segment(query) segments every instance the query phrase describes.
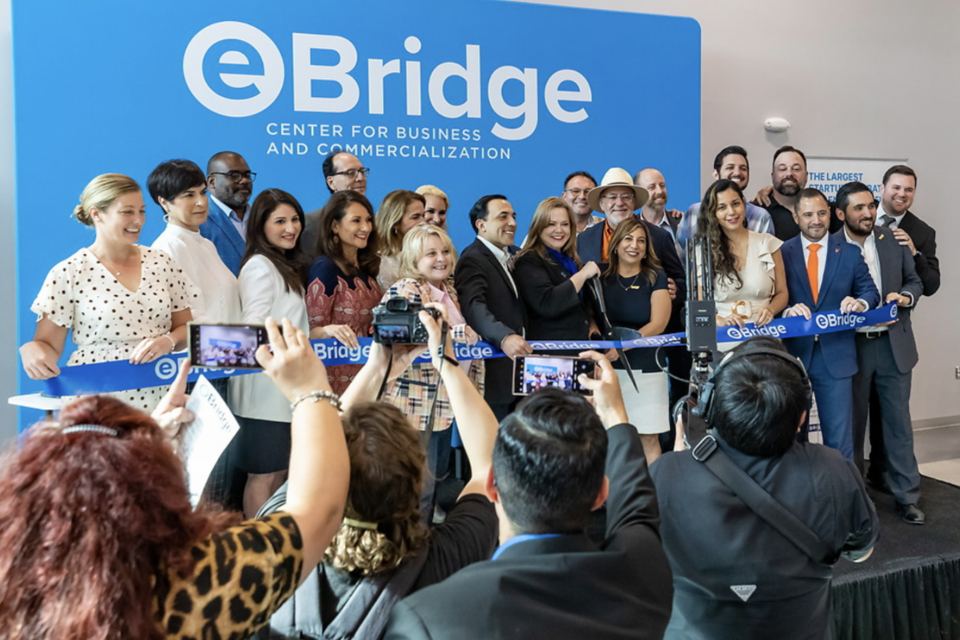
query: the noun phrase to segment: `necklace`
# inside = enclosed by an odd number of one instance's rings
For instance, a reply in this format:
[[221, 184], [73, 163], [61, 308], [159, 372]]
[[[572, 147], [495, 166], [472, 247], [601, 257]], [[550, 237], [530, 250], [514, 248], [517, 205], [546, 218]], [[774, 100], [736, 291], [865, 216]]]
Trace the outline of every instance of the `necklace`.
[[618, 274], [618, 283], [621, 288], [625, 291], [633, 289], [638, 289], [639, 287], [635, 284], [641, 273], [638, 272], [630, 281], [628, 287], [623, 284], [624, 277]]
[[114, 266], [109, 266], [106, 260], [98, 256], [91, 248], [90, 252], [97, 260], [101, 264], [116, 277], [119, 277], [121, 274], [121, 269], [117, 269], [116, 263], [110, 263]]

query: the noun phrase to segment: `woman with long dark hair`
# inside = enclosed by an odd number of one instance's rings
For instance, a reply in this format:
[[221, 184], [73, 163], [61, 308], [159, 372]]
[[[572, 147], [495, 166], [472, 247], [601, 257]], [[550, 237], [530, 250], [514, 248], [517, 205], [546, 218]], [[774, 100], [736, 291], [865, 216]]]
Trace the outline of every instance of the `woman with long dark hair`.
[[[753, 322], [759, 327], [767, 324], [786, 307], [789, 298], [783, 261], [780, 251], [781, 241], [770, 234], [750, 231], [744, 226], [746, 201], [738, 184], [728, 180], [718, 180], [706, 190], [697, 219], [697, 235], [710, 239], [712, 268], [714, 273], [714, 295], [717, 305], [717, 326], [743, 326], [747, 322]], [[733, 348], [736, 343], [723, 343], [722, 350]]]
[[[309, 330], [304, 294], [306, 271], [299, 244], [304, 215], [301, 206], [293, 196], [279, 189], [267, 189], [258, 195], [248, 214], [245, 253], [242, 260], [239, 282], [243, 324], [263, 324], [267, 318], [289, 318], [295, 327], [307, 334]], [[282, 484], [290, 453], [290, 405], [263, 374], [236, 376], [231, 380], [230, 405], [240, 424], [241, 428], [231, 445], [236, 466], [248, 474], [243, 500], [245, 512], [250, 518], [273, 492]]]
[[[602, 287], [608, 318], [612, 326], [637, 330], [644, 338], [662, 334], [670, 317], [671, 301], [667, 286], [667, 278], [649, 240], [646, 223], [635, 217], [629, 217], [617, 226], [609, 245], [609, 264], [601, 279]], [[653, 462], [661, 453], [658, 434], [669, 431], [669, 399], [667, 375], [657, 363], [654, 349], [626, 349], [625, 354], [638, 385], [635, 389], [624, 364], [618, 360], [613, 363], [618, 375], [625, 407], [633, 425], [638, 429], [648, 464]]]
[[596, 263], [581, 264], [576, 249], [576, 223], [570, 206], [560, 198], [552, 197], [544, 200], [537, 206], [525, 242], [514, 263], [514, 279], [527, 312], [526, 339], [586, 340], [595, 329], [591, 311], [582, 290], [588, 279], [600, 275], [600, 270]]
[[[250, 637], [291, 594], [306, 570], [320, 561], [343, 517], [349, 480], [349, 462], [338, 412], [324, 394], [330, 392], [323, 366], [312, 350], [304, 334], [285, 321], [282, 335], [273, 320], [266, 325], [272, 349], [261, 347], [257, 358], [289, 402], [296, 403], [292, 425], [295, 448], [291, 457], [288, 500], [283, 512], [235, 526], [236, 515], [191, 508], [183, 467], [166, 435], [150, 416], [114, 398], [90, 395], [65, 406], [57, 424], [39, 424], [33, 429], [20, 450], [8, 453], [0, 467], [0, 636], [8, 640], [116, 639], [161, 640], [165, 638]], [[180, 375], [169, 395], [159, 403], [157, 418], [162, 424], [169, 413], [182, 420], [186, 375]], [[319, 402], [296, 400], [313, 391], [322, 397]]]
[[[380, 258], [377, 252], [377, 236], [372, 206], [363, 195], [350, 190], [334, 193], [321, 211], [318, 222], [318, 244], [315, 249], [318, 256], [309, 269], [306, 301], [311, 339], [335, 338], [350, 348], [358, 347], [357, 337], [368, 337], [371, 331], [372, 309], [379, 303], [382, 292], [376, 280], [380, 265]], [[338, 393], [343, 393], [362, 365], [336, 365], [327, 368], [332, 388]]]

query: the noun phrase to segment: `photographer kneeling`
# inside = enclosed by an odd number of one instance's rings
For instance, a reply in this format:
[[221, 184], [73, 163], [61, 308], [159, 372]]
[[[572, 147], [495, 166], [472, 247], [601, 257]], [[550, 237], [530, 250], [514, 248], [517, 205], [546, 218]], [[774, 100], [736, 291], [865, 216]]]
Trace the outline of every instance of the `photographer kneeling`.
[[664, 547], [673, 569], [675, 591], [672, 616], [665, 637], [686, 639], [775, 638], [779, 640], [831, 638], [830, 587], [833, 566], [840, 556], [857, 563], [868, 558], [879, 533], [877, 515], [854, 465], [835, 450], [820, 445], [796, 442], [796, 434], [810, 407], [810, 383], [801, 363], [772, 338], [752, 338], [725, 357], [701, 392], [699, 412], [705, 418], [710, 434], [692, 450], [664, 454], [651, 468], [661, 508]]

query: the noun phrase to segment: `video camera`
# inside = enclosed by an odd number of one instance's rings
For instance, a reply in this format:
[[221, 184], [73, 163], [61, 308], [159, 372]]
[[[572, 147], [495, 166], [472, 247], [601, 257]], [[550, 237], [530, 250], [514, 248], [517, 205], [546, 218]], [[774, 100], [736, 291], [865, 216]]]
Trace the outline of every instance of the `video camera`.
[[706, 434], [707, 425], [705, 419], [698, 410], [698, 399], [700, 390], [710, 377], [710, 366], [717, 351], [716, 330], [716, 306], [713, 289], [713, 273], [709, 239], [695, 236], [687, 242], [686, 262], [687, 286], [685, 343], [692, 355], [693, 363], [690, 376], [691, 387], [688, 395], [679, 400], [674, 408], [674, 415], [683, 414], [684, 436], [687, 446], [693, 448]]
[[377, 305], [372, 311], [373, 317], [372, 324], [374, 341], [386, 345], [423, 345], [428, 343], [428, 335], [426, 329], [418, 317], [419, 311], [424, 310], [436, 319], [441, 317], [440, 311], [432, 308], [426, 308], [420, 303], [397, 296], [389, 299]]

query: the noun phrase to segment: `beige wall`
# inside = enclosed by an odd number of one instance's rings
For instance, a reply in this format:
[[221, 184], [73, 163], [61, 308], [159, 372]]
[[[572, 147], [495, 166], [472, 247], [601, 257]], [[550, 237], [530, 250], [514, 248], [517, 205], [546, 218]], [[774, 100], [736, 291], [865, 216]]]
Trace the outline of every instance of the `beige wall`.
[[[960, 415], [960, 380], [955, 379], [954, 368], [960, 365], [960, 322], [946, 320], [950, 314], [960, 314], [960, 268], [952, 250], [952, 240], [960, 236], [960, 215], [955, 214], [960, 152], [960, 37], [960, 2], [901, 3], [890, 0], [812, 0], [802, 3], [768, 2], [757, 0], [674, 0], [668, 3], [645, 0], [530, 0], [541, 4], [684, 16], [699, 20], [702, 32], [702, 186], [709, 185], [714, 154], [728, 144], [744, 145], [751, 157], [751, 193], [768, 182], [771, 153], [782, 144], [793, 144], [810, 155], [864, 158], [905, 158], [918, 173], [918, 192], [913, 211], [936, 229], [943, 283], [935, 297], [923, 299], [913, 318], [921, 360], [913, 377], [912, 414], [915, 421]], [[643, 34], [624, 34], [637, 42], [638, 60], [618, 61], [655, 89], [656, 70], [643, 67]], [[764, 119], [773, 116], [785, 117], [793, 126], [784, 134], [767, 134], [763, 128]], [[577, 37], [575, 28], [562, 36]], [[673, 202], [679, 209], [690, 203]], [[638, 165], [650, 162], [640, 157]]]
[[[698, 20], [702, 28], [702, 184], [710, 182], [709, 166], [716, 151], [732, 142], [747, 147], [753, 162], [752, 189], [768, 182], [769, 157], [776, 147], [789, 142], [816, 156], [905, 157], [921, 176], [914, 211], [938, 230], [944, 284], [935, 298], [925, 299], [913, 318], [922, 360], [914, 374], [913, 417], [918, 421], [960, 415], [960, 381], [954, 379], [954, 368], [960, 365], [960, 331], [944, 319], [960, 310], [960, 275], [951, 251], [951, 239], [960, 236], [960, 216], [953, 214], [960, 130], [960, 84], [956, 70], [960, 64], [960, 3], [943, 1], [907, 4], [890, 0], [810, 1], [801, 4], [750, 0], [678, 0], [668, 3], [639, 0], [576, 0], [549, 4], [689, 16]], [[0, 398], [16, 394], [14, 254], [13, 143], [10, 49], [10, 0], [0, 0], [0, 218], [9, 232], [0, 234], [0, 272], [9, 274], [0, 281], [0, 326], [8, 327], [0, 336], [0, 352], [9, 354], [0, 368]], [[637, 42], [637, 60], [612, 61], [656, 88], [656, 70], [643, 67], [643, 34], [619, 34], [614, 26], [604, 37], [627, 37]], [[15, 412], [4, 403], [0, 405], [0, 441], [16, 434]], [[793, 127], [785, 134], [766, 134], [761, 124], [769, 116], [787, 117]], [[575, 24], [569, 30], [552, 37], [579, 37]]]

